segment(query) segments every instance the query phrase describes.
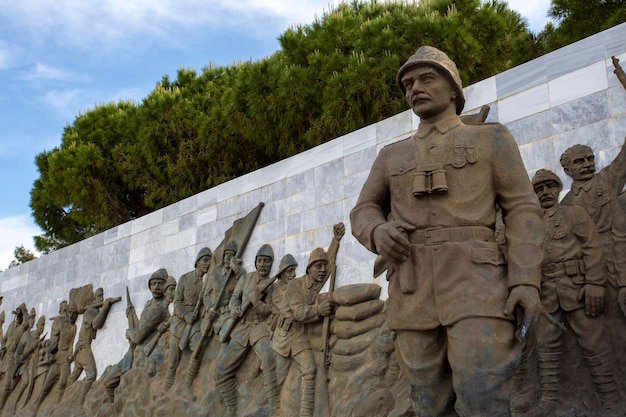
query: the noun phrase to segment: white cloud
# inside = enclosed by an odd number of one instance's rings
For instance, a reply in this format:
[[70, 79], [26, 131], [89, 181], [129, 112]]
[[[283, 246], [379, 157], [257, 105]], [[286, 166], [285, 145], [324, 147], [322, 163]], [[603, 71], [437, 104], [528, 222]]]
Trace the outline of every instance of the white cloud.
[[551, 4], [550, 0], [508, 0], [509, 7], [514, 10], [518, 11], [521, 15], [527, 19], [529, 23], [529, 28], [534, 32], [539, 32], [544, 28], [549, 19], [547, 14]]
[[32, 218], [27, 214], [10, 217], [0, 219], [0, 269], [5, 270], [14, 258], [14, 253], [15, 247], [22, 245], [27, 249], [39, 256], [34, 247], [33, 236], [41, 234], [41, 230], [34, 224]]
[[45, 64], [38, 62], [32, 70], [24, 74], [19, 78], [23, 80], [62, 80], [67, 79], [71, 77], [71, 73], [58, 68], [54, 68]]
[[175, 28], [209, 24], [215, 28], [234, 27], [254, 33], [277, 35], [293, 23], [310, 23], [316, 14], [320, 15], [329, 8], [329, 4], [337, 4], [341, 1], [313, 0], [305, 2], [295, 2], [291, 0], [211, 0], [190, 0], [183, 2], [176, 0], [137, 0], [130, 2], [126, 0], [107, 0], [95, 2], [80, 0], [34, 0], [19, 2], [5, 2], [0, 10], [1, 15], [18, 26], [31, 28], [39, 34], [46, 33], [50, 36], [60, 36], [64, 41], [86, 49], [91, 49], [98, 45], [120, 45], [131, 36], [150, 37], [156, 36], [167, 37], [168, 32]]
[[80, 110], [81, 106], [80, 90], [76, 89], [70, 89], [66, 90], [50, 90], [44, 95], [43, 100], [46, 105], [52, 107], [60, 114], [73, 119]]

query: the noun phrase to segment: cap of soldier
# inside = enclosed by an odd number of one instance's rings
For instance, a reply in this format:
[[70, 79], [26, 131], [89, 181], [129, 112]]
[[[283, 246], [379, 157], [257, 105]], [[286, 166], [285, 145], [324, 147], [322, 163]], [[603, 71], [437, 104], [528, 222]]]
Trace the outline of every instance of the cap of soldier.
[[397, 84], [403, 95], [406, 96], [406, 90], [401, 80], [403, 75], [409, 70], [418, 65], [429, 65], [437, 68], [447, 75], [450, 80], [457, 91], [456, 104], [456, 113], [460, 115], [465, 105], [465, 100], [463, 92], [462, 82], [456, 64], [443, 51], [431, 46], [422, 46], [405, 62], [399, 70], [396, 78]]
[[255, 258], [259, 256], [265, 256], [270, 257], [273, 262], [274, 258], [274, 253], [272, 247], [268, 244], [263, 244], [259, 249], [255, 257]]
[[277, 274], [278, 275], [282, 274], [286, 269], [292, 266], [298, 267], [297, 266], [298, 264], [294, 257], [290, 254], [285, 254], [287, 255], [284, 255], [280, 262], [279, 267]]
[[28, 314], [27, 309], [25, 303], [21, 303], [16, 309], [17, 310], [12, 311], [12, 313], [17, 315], [20, 314], [23, 316], [25, 316]]
[[314, 263], [318, 261], [325, 261], [327, 264], [329, 261], [328, 255], [326, 252], [323, 248], [318, 247], [311, 252], [308, 262], [306, 270], [308, 272], [309, 267]]
[[45, 318], [46, 320], [45, 316], [40, 316], [38, 320], [37, 325], [41, 324], [45, 324]]
[[151, 281], [158, 279], [161, 280], [166, 281], [169, 275], [167, 270], [164, 268], [160, 268], [151, 275], [148, 282], [148, 287], [150, 287]]
[[544, 169], [537, 170], [532, 179], [532, 185], [534, 186], [540, 183], [549, 181], [553, 180], [557, 182], [562, 189], [562, 183], [559, 177], [555, 173], [550, 170]]
[[175, 278], [171, 276], [168, 276], [166, 280], [165, 279], [164, 292], [168, 288], [172, 286], [174, 286], [175, 287], [177, 283], [176, 282]]
[[212, 257], [212, 251], [207, 247], [201, 248], [197, 255], [196, 258], [195, 262], [194, 267], [196, 267], [198, 262], [202, 257], [207, 256]]
[[224, 254], [226, 251], [230, 251], [236, 254], [237, 250], [237, 245], [235, 241], [230, 241], [225, 245], [224, 250]]

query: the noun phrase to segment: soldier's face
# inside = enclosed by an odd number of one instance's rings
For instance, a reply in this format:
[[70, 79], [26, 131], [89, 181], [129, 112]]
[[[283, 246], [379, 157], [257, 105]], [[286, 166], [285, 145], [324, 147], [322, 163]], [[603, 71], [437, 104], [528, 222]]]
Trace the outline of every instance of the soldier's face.
[[207, 273], [209, 269], [211, 257], [209, 256], [204, 256], [198, 260], [197, 264], [196, 269], [202, 273]]
[[595, 173], [595, 157], [592, 151], [585, 149], [580, 149], [571, 153], [571, 161], [566, 168], [565, 166], [563, 170], [575, 180], [582, 181], [592, 179]]
[[323, 260], [318, 260], [309, 266], [308, 270], [308, 274], [310, 275], [312, 279], [318, 282], [323, 282], [327, 275], [327, 262]]
[[150, 283], [150, 290], [154, 298], [159, 298], [164, 295], [163, 294], [163, 286], [165, 281], [160, 279], [153, 279]]
[[283, 273], [283, 277], [287, 279], [287, 280], [291, 280], [295, 278], [296, 274], [296, 266], [291, 266], [286, 269], [285, 269]]
[[230, 265], [231, 260], [235, 254], [235, 253], [229, 250], [224, 252], [223, 261], [223, 265], [224, 267], [228, 272], [231, 268], [231, 263]]
[[436, 122], [452, 115], [456, 114], [456, 98], [457, 94], [448, 78], [437, 69], [427, 65], [420, 65], [410, 69], [403, 74], [401, 81], [406, 91], [405, 98], [413, 110], [422, 120], [426, 120], [432, 122]]
[[95, 301], [98, 302], [102, 302], [104, 299], [103, 292], [104, 291], [100, 289], [95, 292]]
[[260, 276], [264, 277], [268, 276], [271, 270], [272, 265], [273, 261], [271, 257], [260, 255], [262, 256], [257, 256], [255, 260], [255, 265], [256, 269]]
[[165, 291], [165, 298], [168, 303], [174, 302], [173, 301], [175, 293], [175, 286], [171, 285], [173, 286], [169, 286]]
[[62, 302], [60, 305], [59, 312], [61, 316], [66, 316], [67, 312], [67, 302]]
[[42, 334], [44, 330], [45, 324], [46, 323], [42, 320], [40, 320], [37, 324], [37, 330], [39, 334]]
[[29, 320], [28, 325], [29, 323], [29, 328], [32, 328], [35, 324], [35, 316], [29, 316]]
[[556, 180], [547, 180], [534, 185], [534, 190], [539, 200], [540, 204], [543, 209], [547, 209], [554, 206], [558, 201], [559, 194], [561, 190], [561, 187]]
[[75, 310], [68, 310], [68, 318], [70, 322], [70, 323], [74, 324], [75, 323], [78, 316], [78, 312]]

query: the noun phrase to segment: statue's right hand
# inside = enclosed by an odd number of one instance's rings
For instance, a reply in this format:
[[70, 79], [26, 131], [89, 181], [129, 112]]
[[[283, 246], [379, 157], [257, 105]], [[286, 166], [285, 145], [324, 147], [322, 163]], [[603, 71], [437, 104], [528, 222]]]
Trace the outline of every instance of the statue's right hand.
[[413, 232], [417, 227], [401, 221], [392, 221], [378, 226], [374, 229], [373, 236], [374, 244], [378, 253], [389, 260], [398, 263], [405, 261], [408, 257], [410, 253], [410, 243], [408, 237], [408, 233]]

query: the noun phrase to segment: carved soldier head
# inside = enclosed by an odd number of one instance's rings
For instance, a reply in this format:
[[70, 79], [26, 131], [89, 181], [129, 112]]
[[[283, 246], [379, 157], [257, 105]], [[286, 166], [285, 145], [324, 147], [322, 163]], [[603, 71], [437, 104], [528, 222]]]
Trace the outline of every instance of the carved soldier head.
[[70, 302], [67, 312], [67, 318], [70, 323], [73, 324], [75, 323], [78, 316], [78, 309], [77, 305], [73, 302]]
[[196, 271], [202, 274], [207, 273], [209, 268], [212, 255], [212, 251], [208, 247], [204, 247], [197, 254], [194, 266], [196, 269]]
[[36, 318], [36, 312], [35, 308], [32, 308], [29, 315], [28, 320], [29, 329], [33, 328], [34, 324], [35, 326]]
[[596, 169], [595, 164], [595, 157], [593, 151], [589, 146], [578, 144], [567, 149], [562, 155], [560, 159], [560, 162], [566, 174], [576, 181], [585, 181], [593, 178]]
[[544, 169], [539, 169], [532, 178], [532, 184], [535, 192], [543, 209], [548, 209], [558, 203], [559, 195], [562, 189], [562, 183], [559, 177], [552, 171]]
[[59, 315], [62, 317], [66, 317], [67, 313], [68, 302], [66, 300], [62, 300], [59, 306]]
[[26, 304], [22, 303], [12, 312], [15, 316], [15, 322], [19, 324], [22, 324], [23, 320], [28, 313], [27, 312]]
[[103, 288], [97, 288], [94, 294], [95, 296], [94, 302], [97, 303], [103, 302], [104, 299]]
[[279, 269], [277, 275], [281, 281], [285, 282], [294, 279], [296, 274], [296, 269], [298, 264], [294, 257], [290, 254], [286, 254], [281, 260], [279, 265]]
[[164, 291], [164, 285], [169, 274], [167, 270], [162, 268], [153, 273], [150, 278], [148, 284], [151, 292], [154, 298], [158, 299], [163, 297]]
[[37, 322], [37, 326], [36, 328], [37, 332], [39, 335], [43, 334], [44, 329], [45, 325], [45, 320], [46, 320], [45, 316], [40, 316]]
[[231, 268], [231, 260], [236, 254], [237, 250], [237, 246], [235, 242], [233, 241], [229, 241], [226, 245], [223, 252], [223, 266], [225, 270], [229, 271]]
[[259, 249], [256, 255], [255, 260], [255, 267], [259, 275], [263, 278], [269, 276], [273, 263], [274, 257], [274, 253], [272, 247], [268, 244], [263, 244]]
[[401, 92], [415, 113], [421, 118], [426, 120], [433, 119], [436, 115], [450, 112], [460, 114], [464, 107], [465, 103], [460, 76], [455, 63], [443, 52], [431, 46], [422, 46], [406, 62], [399, 70], [397, 76], [397, 83]]
[[164, 295], [167, 302], [169, 303], [173, 302], [174, 297], [175, 293], [176, 285], [177, 284], [175, 278], [169, 275], [165, 281], [164, 288]]
[[328, 264], [329, 260], [328, 255], [323, 248], [316, 248], [311, 252], [306, 270], [306, 273], [314, 280], [318, 282], [322, 282], [325, 280], [328, 273]]

